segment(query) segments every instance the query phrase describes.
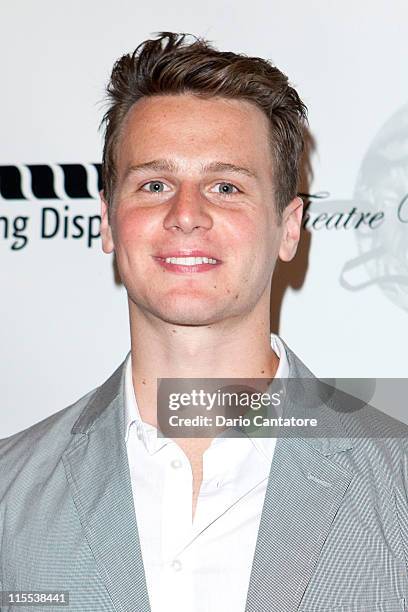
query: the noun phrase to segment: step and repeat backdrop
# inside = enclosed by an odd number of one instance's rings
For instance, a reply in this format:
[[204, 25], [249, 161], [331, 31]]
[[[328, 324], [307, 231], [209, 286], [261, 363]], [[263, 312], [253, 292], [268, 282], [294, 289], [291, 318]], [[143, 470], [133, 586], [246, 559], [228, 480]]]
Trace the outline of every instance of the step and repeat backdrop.
[[[279, 265], [274, 277], [271, 310], [272, 327], [318, 377], [399, 379], [408, 377], [408, 37], [408, 6], [405, 0], [347, 0], [343, 2], [270, 0], [263, 2], [220, 1], [192, 2], [185, 0], [147, 2], [115, 1], [64, 2], [15, 0], [1, 4], [0, 191], [1, 374], [0, 439], [20, 430], [63, 408], [102, 382], [127, 355], [129, 344], [126, 292], [116, 279], [112, 257], [102, 253], [99, 232], [99, 200], [102, 135], [97, 129], [105, 109], [104, 90], [114, 61], [156, 32], [165, 30], [191, 32], [211, 40], [218, 48], [269, 58], [288, 75], [310, 110], [309, 168], [302, 185], [305, 208], [302, 240], [295, 261]], [[387, 411], [408, 422], [404, 402], [390, 394]]]

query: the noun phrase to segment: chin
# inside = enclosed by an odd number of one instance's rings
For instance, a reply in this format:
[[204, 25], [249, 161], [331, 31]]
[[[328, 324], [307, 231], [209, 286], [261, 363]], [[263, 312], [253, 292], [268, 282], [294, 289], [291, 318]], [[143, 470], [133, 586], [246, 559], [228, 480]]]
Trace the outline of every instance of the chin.
[[161, 296], [155, 295], [145, 296], [145, 299], [134, 299], [128, 294], [131, 310], [140, 311], [156, 318], [169, 324], [191, 326], [207, 326], [216, 323], [224, 318], [226, 309], [225, 304], [221, 304], [218, 299], [216, 305], [213, 299], [205, 299], [204, 295], [198, 296], [197, 300], [191, 295], [171, 295]]
[[160, 319], [170, 324], [176, 325], [195, 326], [207, 326], [211, 324], [216, 322], [214, 316], [208, 313], [194, 313], [190, 311], [180, 312], [182, 311], [175, 312], [173, 313], [168, 310], [163, 313], [157, 313]]

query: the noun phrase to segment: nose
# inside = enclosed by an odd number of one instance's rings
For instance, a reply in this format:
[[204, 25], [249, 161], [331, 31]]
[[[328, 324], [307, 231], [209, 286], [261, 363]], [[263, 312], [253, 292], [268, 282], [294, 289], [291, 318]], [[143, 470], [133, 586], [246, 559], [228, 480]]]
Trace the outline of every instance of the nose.
[[196, 229], [202, 228], [207, 230], [211, 228], [213, 224], [212, 218], [208, 211], [209, 203], [203, 195], [198, 187], [191, 185], [182, 185], [172, 199], [171, 207], [166, 216], [163, 224], [166, 230], [175, 228], [181, 230], [185, 233], [190, 233]]

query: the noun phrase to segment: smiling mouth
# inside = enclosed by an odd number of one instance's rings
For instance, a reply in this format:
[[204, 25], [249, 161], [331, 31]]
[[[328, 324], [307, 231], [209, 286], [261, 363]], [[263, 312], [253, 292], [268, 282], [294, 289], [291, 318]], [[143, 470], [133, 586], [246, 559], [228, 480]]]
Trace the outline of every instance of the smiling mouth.
[[193, 257], [190, 256], [186, 257], [156, 257], [154, 258], [163, 268], [173, 272], [184, 273], [188, 273], [205, 272], [213, 270], [219, 266], [221, 262], [213, 258], [207, 257]]

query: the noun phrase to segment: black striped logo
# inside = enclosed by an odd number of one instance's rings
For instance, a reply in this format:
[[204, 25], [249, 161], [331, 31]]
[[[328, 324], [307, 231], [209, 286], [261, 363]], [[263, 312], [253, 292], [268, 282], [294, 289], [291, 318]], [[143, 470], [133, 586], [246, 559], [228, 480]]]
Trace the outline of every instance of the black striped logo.
[[[71, 199], [94, 199], [102, 187], [101, 164], [94, 163], [90, 164], [57, 164], [53, 166], [45, 164], [15, 165], [0, 165], [0, 197], [5, 200], [29, 200], [33, 198], [40, 200], [59, 199], [65, 197]], [[55, 167], [61, 168], [62, 172], [61, 186], [57, 190], [56, 185], [57, 180]], [[28, 170], [27, 180], [24, 180], [24, 176]]]

